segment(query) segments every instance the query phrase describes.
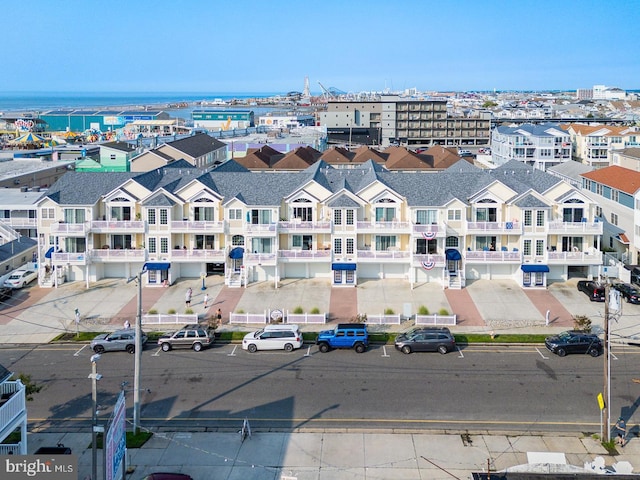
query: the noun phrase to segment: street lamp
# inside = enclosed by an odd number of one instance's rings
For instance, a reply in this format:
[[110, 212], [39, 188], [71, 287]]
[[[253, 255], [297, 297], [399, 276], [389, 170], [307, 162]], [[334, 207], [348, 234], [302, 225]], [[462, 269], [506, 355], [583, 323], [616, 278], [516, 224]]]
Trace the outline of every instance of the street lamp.
[[90, 359], [92, 366], [92, 372], [89, 376], [92, 380], [92, 478], [97, 480], [97, 435], [98, 431], [97, 418], [97, 383], [103, 376], [97, 373], [97, 363], [101, 356], [100, 354], [93, 354]]

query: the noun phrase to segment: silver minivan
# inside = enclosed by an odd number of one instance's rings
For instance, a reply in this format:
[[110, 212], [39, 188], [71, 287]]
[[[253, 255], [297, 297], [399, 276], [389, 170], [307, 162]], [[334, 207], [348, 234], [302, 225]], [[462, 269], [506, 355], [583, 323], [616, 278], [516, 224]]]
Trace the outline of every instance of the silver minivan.
[[283, 350], [290, 352], [302, 346], [303, 342], [302, 334], [299, 329], [298, 325], [275, 324], [265, 326], [265, 328], [248, 334], [243, 338], [242, 347], [243, 349], [253, 353], [259, 350]]

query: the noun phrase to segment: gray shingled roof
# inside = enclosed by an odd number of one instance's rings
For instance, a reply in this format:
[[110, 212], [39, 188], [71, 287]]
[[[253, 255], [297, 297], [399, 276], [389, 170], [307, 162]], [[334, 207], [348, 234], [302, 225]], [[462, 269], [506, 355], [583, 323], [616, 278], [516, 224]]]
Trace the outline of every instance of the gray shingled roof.
[[148, 198], [143, 201], [142, 205], [146, 207], [171, 207], [177, 203], [174, 200], [170, 198], [163, 192], [157, 192], [152, 195]]
[[197, 158], [222, 148], [227, 148], [226, 144], [212, 137], [205, 133], [200, 133], [195, 135], [189, 136], [166, 144], [194, 158]]
[[537, 197], [531, 194], [527, 194], [513, 203], [520, 208], [550, 208], [550, 205], [542, 201]]

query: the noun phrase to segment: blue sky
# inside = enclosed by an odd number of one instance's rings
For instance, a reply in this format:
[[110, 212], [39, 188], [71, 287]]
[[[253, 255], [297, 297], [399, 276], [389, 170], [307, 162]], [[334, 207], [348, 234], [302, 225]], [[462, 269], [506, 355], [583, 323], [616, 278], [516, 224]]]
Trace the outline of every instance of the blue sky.
[[320, 92], [319, 84], [348, 91], [416, 88], [420, 90], [532, 90], [589, 88], [598, 83], [628, 89], [640, 89], [640, 27], [640, 0], [523, 0], [519, 1], [461, 0], [321, 0], [208, 0], [24, 0], [2, 2], [2, 22], [4, 47], [0, 52], [0, 91], [229, 92], [283, 92], [301, 90], [308, 75], [312, 92]]

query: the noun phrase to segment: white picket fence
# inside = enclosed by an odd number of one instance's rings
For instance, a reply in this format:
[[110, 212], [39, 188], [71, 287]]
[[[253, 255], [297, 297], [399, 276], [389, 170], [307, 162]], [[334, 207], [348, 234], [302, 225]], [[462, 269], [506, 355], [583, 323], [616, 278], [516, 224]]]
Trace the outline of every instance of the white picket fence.
[[142, 325], [151, 325], [174, 324], [197, 324], [199, 320], [197, 314], [144, 314], [141, 319]]
[[309, 314], [305, 313], [299, 314], [291, 313], [287, 312], [285, 320], [288, 324], [327, 324], [327, 314]]
[[415, 325], [432, 325], [436, 326], [441, 325], [453, 326], [457, 324], [457, 315], [445, 315], [434, 314], [430, 315], [415, 315]]
[[266, 312], [260, 313], [235, 313], [231, 312], [230, 315], [230, 324], [264, 324], [268, 323], [267, 318], [268, 318]]
[[366, 323], [371, 324], [384, 325], [382, 324], [391, 325], [399, 325], [401, 322], [401, 314], [385, 314], [373, 315], [367, 314], [367, 318]]

